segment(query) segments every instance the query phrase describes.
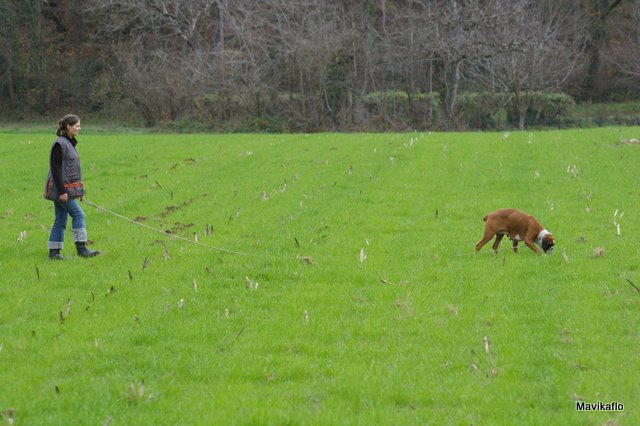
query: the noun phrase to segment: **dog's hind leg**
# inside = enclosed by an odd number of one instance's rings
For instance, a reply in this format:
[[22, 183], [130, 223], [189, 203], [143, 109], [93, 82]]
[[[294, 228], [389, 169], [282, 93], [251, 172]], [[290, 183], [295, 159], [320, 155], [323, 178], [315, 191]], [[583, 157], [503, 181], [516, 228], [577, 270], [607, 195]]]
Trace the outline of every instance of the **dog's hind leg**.
[[493, 236], [492, 234], [485, 234], [481, 240], [477, 243], [475, 249], [477, 253], [486, 243], [490, 241]]
[[512, 245], [514, 253], [517, 253], [518, 251], [518, 240], [514, 240], [516, 239], [512, 240]]
[[495, 253], [496, 251], [497, 253], [499, 245], [504, 235], [505, 234], [498, 233], [492, 246], [492, 247]]

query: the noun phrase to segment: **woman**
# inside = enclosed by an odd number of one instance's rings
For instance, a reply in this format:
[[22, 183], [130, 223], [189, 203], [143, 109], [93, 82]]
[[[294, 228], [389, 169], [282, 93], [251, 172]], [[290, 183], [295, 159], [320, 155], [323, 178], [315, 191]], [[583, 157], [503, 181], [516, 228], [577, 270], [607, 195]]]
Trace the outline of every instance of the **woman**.
[[64, 237], [68, 216], [72, 217], [72, 237], [77, 249], [77, 254], [82, 257], [92, 257], [98, 255], [100, 251], [92, 251], [86, 247], [88, 237], [85, 225], [85, 218], [84, 213], [79, 204], [78, 199], [82, 199], [84, 193], [79, 156], [76, 148], [77, 142], [76, 138], [81, 130], [80, 120], [77, 115], [67, 114], [59, 122], [59, 127], [56, 133], [58, 138], [53, 142], [50, 155], [50, 168], [45, 186], [45, 198], [54, 202], [55, 216], [48, 243], [49, 253], [49, 259], [60, 260], [64, 259], [60, 252], [63, 247]]

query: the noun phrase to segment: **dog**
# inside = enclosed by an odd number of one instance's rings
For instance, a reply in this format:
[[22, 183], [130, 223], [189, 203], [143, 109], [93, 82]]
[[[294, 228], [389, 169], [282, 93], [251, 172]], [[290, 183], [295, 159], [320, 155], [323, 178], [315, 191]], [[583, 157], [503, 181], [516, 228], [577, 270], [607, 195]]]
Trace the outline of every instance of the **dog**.
[[542, 254], [535, 244], [539, 245], [542, 249], [544, 253], [552, 253], [554, 249], [555, 241], [551, 233], [542, 227], [542, 225], [532, 216], [515, 208], [495, 210], [482, 218], [485, 223], [483, 238], [476, 245], [476, 253], [488, 242], [495, 236], [495, 240], [492, 246], [493, 250], [497, 253], [499, 244], [504, 236], [508, 235], [512, 242], [514, 252], [517, 254], [518, 242], [523, 241], [532, 250], [538, 254]]

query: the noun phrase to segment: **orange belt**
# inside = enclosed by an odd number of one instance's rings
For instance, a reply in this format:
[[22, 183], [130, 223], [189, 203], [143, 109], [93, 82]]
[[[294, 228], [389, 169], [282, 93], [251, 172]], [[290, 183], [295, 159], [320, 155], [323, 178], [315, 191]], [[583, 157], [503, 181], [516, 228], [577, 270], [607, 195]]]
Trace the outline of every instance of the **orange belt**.
[[80, 182], [69, 183], [64, 185], [65, 188], [79, 187], [84, 185], [83, 184], [80, 180]]

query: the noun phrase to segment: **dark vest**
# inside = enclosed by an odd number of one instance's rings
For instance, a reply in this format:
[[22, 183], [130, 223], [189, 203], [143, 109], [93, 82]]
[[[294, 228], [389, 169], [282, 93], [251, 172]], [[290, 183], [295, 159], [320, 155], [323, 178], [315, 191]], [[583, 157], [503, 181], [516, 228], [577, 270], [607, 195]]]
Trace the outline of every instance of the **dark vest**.
[[[51, 149], [58, 143], [62, 150], [62, 178], [65, 190], [69, 197], [80, 197], [84, 195], [80, 162], [79, 156], [77, 151], [71, 142], [66, 137], [59, 137], [53, 143]], [[60, 194], [53, 181], [51, 169], [49, 171], [48, 176], [45, 184], [44, 197], [50, 200], [58, 200]]]

